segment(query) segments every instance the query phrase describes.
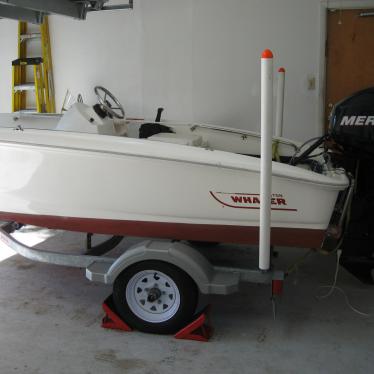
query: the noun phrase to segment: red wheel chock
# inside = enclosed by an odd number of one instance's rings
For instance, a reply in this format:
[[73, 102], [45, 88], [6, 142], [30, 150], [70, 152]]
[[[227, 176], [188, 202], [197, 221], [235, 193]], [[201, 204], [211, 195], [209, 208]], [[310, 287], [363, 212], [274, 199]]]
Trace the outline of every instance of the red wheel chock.
[[204, 342], [208, 342], [211, 337], [212, 337], [213, 333], [213, 329], [210, 323], [210, 304], [201, 312], [196, 315], [196, 318], [192, 322], [175, 334], [175, 338], [178, 339], [192, 340]]
[[118, 315], [116, 312], [112, 296], [110, 296], [103, 302], [102, 306], [105, 313], [105, 316], [103, 317], [101, 326], [104, 328], [109, 329], [120, 330], [129, 332], [132, 331], [131, 327], [126, 324]]
[[[214, 329], [210, 326], [209, 321], [210, 305], [194, 317], [194, 320], [175, 334], [175, 338], [178, 339], [192, 340], [196, 341], [207, 342], [211, 337]], [[103, 302], [102, 306], [105, 313], [101, 326], [104, 328], [124, 331], [129, 332], [133, 330], [128, 324], [121, 319], [116, 311], [112, 296], [110, 296]]]

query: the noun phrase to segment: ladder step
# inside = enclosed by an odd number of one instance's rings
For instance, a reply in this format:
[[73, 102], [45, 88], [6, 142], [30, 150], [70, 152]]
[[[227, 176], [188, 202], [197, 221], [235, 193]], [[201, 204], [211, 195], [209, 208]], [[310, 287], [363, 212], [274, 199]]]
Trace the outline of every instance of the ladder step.
[[35, 84], [33, 83], [22, 83], [24, 84], [15, 85], [14, 87], [14, 91], [34, 91], [35, 89]]
[[12, 65], [15, 66], [34, 65], [38, 65], [42, 64], [43, 60], [41, 57], [35, 57], [31, 58], [20, 58], [12, 61]]
[[32, 33], [28, 34], [21, 34], [20, 36], [21, 42], [33, 39], [40, 39], [41, 37], [41, 33]]

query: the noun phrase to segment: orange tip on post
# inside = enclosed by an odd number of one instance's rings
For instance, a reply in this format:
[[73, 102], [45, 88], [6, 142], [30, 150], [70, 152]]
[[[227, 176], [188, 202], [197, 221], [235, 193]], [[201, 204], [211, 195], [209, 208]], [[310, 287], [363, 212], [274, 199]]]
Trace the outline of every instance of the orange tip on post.
[[273, 54], [271, 50], [267, 49], [263, 51], [261, 58], [265, 59], [269, 59], [273, 58]]
[[285, 68], [281, 67], [282, 68], [279, 68], [278, 72], [281, 73], [285, 73]]

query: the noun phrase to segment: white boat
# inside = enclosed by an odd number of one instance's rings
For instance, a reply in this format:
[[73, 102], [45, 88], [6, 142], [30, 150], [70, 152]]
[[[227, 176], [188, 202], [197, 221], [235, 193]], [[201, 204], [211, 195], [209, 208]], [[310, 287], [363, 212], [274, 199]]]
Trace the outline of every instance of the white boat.
[[[125, 117], [121, 107], [107, 104], [111, 95], [106, 90], [104, 97], [99, 95], [100, 104], [93, 107], [77, 102], [63, 117], [25, 118], [13, 119], [14, 115], [0, 117], [0, 220], [68, 230], [104, 234], [252, 244], [258, 243], [260, 176], [260, 137], [258, 133], [200, 124], [185, 124], [155, 123], [141, 126], [139, 122], [117, 120], [110, 117]], [[339, 193], [347, 189], [349, 182], [344, 170], [333, 168], [328, 159], [312, 148], [301, 163], [295, 166], [288, 164], [301, 145], [296, 142], [281, 138], [275, 139], [277, 158], [287, 163], [274, 161], [272, 167], [272, 245], [319, 247], [324, 239]], [[152, 131], [146, 139], [139, 139], [139, 128]]]

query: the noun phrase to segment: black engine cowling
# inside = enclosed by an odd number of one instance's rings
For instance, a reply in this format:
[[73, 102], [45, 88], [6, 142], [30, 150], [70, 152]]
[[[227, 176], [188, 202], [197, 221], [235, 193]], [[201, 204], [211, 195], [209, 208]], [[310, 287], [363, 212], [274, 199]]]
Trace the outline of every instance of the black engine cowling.
[[336, 105], [332, 113], [330, 123], [330, 134], [335, 141], [347, 150], [351, 150], [357, 152], [357, 156], [363, 153], [374, 155], [374, 87], [372, 87], [358, 92], [342, 101]]

